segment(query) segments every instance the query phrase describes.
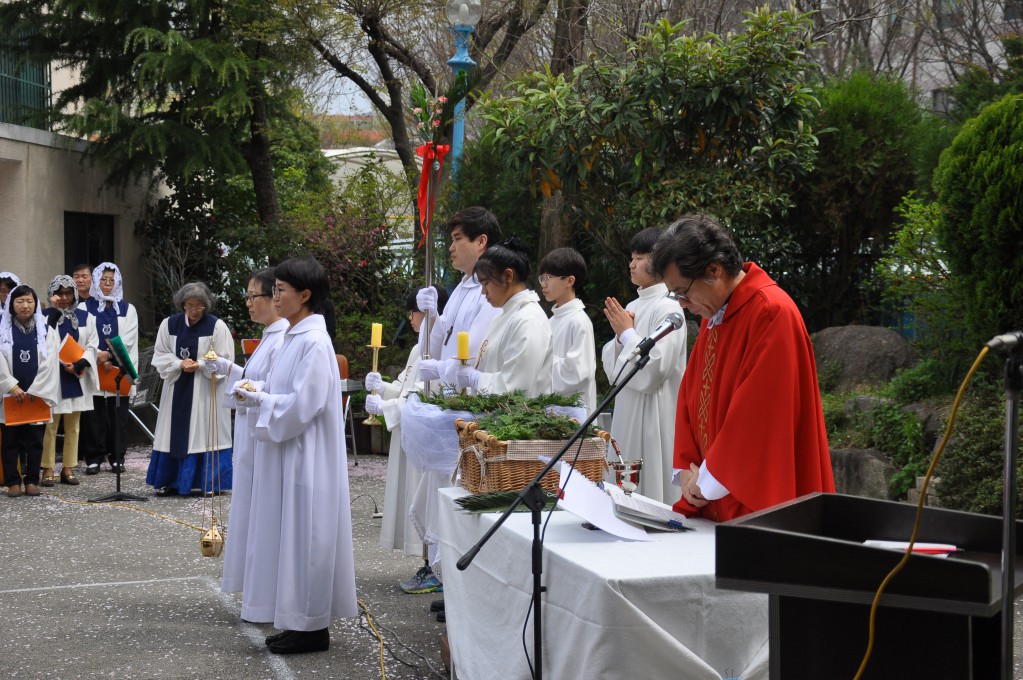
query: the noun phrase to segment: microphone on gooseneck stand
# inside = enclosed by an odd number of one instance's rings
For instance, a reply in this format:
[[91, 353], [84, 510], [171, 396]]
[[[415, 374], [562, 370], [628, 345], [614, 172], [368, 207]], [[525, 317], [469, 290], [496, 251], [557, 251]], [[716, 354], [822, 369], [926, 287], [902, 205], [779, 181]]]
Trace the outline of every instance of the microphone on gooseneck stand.
[[664, 337], [677, 330], [684, 324], [684, 317], [682, 313], [678, 312], [673, 312], [665, 317], [665, 319], [653, 330], [649, 336], [643, 339], [632, 353], [628, 361], [630, 363], [635, 363], [639, 358], [647, 356], [656, 343]]
[[985, 344], [988, 348], [996, 350], [1002, 350], [1010, 352], [1023, 345], [1023, 331], [1015, 331], [1009, 333], [997, 335]]

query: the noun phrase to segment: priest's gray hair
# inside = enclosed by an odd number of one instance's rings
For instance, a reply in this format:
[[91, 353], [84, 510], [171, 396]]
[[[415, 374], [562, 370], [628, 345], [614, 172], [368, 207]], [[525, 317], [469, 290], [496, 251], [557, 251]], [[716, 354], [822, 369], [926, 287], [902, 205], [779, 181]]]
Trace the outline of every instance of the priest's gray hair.
[[702, 214], [690, 214], [683, 216], [666, 228], [654, 247], [649, 264], [651, 271], [662, 277], [669, 263], [675, 263], [681, 275], [690, 278], [700, 278], [711, 263], [719, 263], [728, 275], [734, 277], [742, 270], [743, 262], [740, 252], [730, 232], [713, 217]]
[[179, 311], [183, 311], [184, 303], [190, 299], [195, 299], [201, 302], [205, 307], [207, 312], [211, 312], [215, 305], [215, 298], [211, 290], [205, 283], [199, 282], [190, 282], [183, 285], [174, 295], [174, 302], [175, 306]]

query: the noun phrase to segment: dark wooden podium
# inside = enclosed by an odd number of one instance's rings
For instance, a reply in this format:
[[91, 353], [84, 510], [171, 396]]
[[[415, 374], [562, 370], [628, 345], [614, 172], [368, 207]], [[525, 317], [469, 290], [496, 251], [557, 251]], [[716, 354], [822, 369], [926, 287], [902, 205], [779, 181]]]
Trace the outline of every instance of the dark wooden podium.
[[[716, 530], [716, 584], [721, 588], [768, 593], [770, 606], [770, 679], [777, 680], [853, 679], [867, 646], [870, 605], [878, 586], [902, 557], [902, 553], [861, 545], [867, 539], [907, 541], [911, 535], [916, 509], [915, 505], [833, 494], [813, 494], [719, 525]], [[864, 679], [882, 680], [918, 678], [960, 680], [1000, 678], [1002, 518], [926, 507], [917, 542], [953, 543], [964, 550], [948, 557], [914, 555], [886, 589], [878, 610], [874, 648]], [[1023, 566], [1018, 549], [1023, 543], [1022, 522], [1016, 521], [1015, 595], [1023, 591]]]

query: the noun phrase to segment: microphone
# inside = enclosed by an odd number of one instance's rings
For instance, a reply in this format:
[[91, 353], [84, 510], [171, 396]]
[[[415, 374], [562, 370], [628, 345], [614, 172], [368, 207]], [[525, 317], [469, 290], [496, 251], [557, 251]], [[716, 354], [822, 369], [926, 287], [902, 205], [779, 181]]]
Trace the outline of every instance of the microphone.
[[996, 350], [1002, 350], [1010, 352], [1023, 344], [1023, 331], [1015, 331], [1009, 333], [997, 335], [985, 344], [988, 348]]
[[673, 312], [667, 316], [651, 333], [650, 335], [642, 340], [632, 354], [629, 361], [632, 362], [641, 357], [647, 356], [656, 343], [666, 336], [678, 329], [684, 324], [684, 315], [680, 312]]

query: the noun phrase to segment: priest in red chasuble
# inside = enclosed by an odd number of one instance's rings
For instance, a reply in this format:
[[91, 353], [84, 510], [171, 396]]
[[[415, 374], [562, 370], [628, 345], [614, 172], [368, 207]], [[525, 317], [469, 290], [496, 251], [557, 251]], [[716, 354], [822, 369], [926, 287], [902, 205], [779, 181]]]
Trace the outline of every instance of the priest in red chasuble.
[[687, 312], [702, 317], [700, 333], [690, 354], [679, 392], [675, 436], [674, 460], [683, 494], [673, 508], [684, 514], [723, 522], [815, 491], [834, 492], [834, 484], [813, 350], [804, 322], [793, 300], [754, 262], [744, 262], [729, 232], [711, 217], [691, 214], [671, 225], [655, 246], [650, 265]]

